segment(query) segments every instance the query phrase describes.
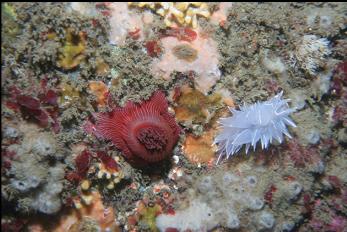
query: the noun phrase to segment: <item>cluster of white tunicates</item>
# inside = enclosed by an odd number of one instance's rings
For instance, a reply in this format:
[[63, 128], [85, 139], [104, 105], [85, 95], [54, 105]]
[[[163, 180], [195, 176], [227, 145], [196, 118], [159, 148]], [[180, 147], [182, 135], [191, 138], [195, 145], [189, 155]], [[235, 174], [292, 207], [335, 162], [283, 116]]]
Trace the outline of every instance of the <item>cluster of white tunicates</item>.
[[[36, 211], [47, 214], [53, 214], [59, 211], [61, 207], [60, 193], [63, 191], [63, 181], [65, 173], [65, 165], [58, 161], [66, 155], [59, 149], [59, 145], [51, 133], [47, 132], [43, 132], [39, 129], [35, 127], [30, 127], [26, 128], [24, 124], [20, 129], [15, 128], [7, 130], [6, 136], [11, 137], [23, 134], [23, 140], [19, 143], [14, 144], [8, 147], [7, 150], [16, 153], [16, 159], [11, 160], [11, 168], [6, 171], [7, 180], [5, 184], [3, 197], [7, 200], [17, 202], [16, 209], [24, 213], [28, 213]], [[52, 162], [54, 160], [57, 162]]]
[[[259, 182], [257, 177], [253, 175], [245, 176], [239, 175], [234, 172], [229, 171], [225, 172], [220, 172], [203, 176], [195, 183], [195, 193], [190, 196], [191, 202], [187, 208], [175, 210], [175, 215], [160, 215], [157, 219], [156, 223], [161, 232], [169, 228], [174, 228], [180, 231], [206, 231], [221, 226], [231, 229], [240, 229], [250, 225], [257, 230], [269, 229], [274, 227], [276, 221], [273, 215], [265, 206], [262, 193], [259, 195], [257, 189]], [[200, 216], [203, 209], [209, 214], [202, 217]], [[293, 191], [300, 191], [292, 185]], [[245, 221], [245, 226], [241, 223]]]
[[263, 229], [270, 229], [274, 226], [275, 222], [275, 220], [274, 216], [270, 213], [266, 211], [264, 211], [260, 213], [258, 218], [258, 222], [261, 227], [263, 227]]
[[8, 126], [4, 128], [3, 129], [3, 136], [6, 137], [13, 138], [17, 138], [19, 135], [19, 133], [17, 129], [13, 127]]

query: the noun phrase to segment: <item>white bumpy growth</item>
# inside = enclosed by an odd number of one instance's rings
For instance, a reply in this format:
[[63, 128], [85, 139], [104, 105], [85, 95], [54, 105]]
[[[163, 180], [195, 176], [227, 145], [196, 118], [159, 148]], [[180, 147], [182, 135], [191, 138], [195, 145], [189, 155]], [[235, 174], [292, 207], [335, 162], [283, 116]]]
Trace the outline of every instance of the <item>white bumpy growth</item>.
[[238, 110], [230, 108], [228, 109], [233, 113], [233, 117], [221, 118], [219, 122], [222, 126], [222, 132], [214, 139], [214, 144], [218, 144], [218, 148], [219, 156], [217, 162], [217, 164], [224, 155], [228, 158], [236, 153], [245, 145], [247, 154], [251, 144], [255, 150], [257, 142], [261, 140], [262, 149], [267, 148], [274, 138], [280, 143], [283, 141], [283, 134], [287, 135], [290, 139], [291, 137], [286, 127], [288, 125], [296, 127], [295, 123], [289, 118], [289, 114], [296, 110], [288, 107], [288, 99], [281, 99], [283, 92], [281, 92], [271, 99], [264, 102], [258, 102], [249, 106], [244, 105]]

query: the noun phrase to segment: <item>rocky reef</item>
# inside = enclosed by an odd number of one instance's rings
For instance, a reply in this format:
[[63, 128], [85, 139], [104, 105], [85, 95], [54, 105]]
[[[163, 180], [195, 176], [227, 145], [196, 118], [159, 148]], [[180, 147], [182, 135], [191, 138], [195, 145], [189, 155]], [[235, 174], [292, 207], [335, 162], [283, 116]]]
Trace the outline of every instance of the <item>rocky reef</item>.
[[[341, 3], [53, 3], [2, 3], [2, 60], [1, 77], [2, 133], [1, 172], [3, 216], [1, 226], [3, 231], [276, 231], [321, 231], [342, 232], [346, 229], [347, 182], [346, 171], [347, 79], [346, 4]], [[262, 149], [258, 146], [247, 154], [241, 149], [228, 159], [218, 163], [218, 147], [212, 143], [222, 131], [218, 122], [229, 120], [247, 105], [263, 102], [262, 112], [253, 111], [251, 117], [280, 114], [277, 109], [268, 110], [265, 102], [282, 92], [291, 110], [290, 117], [297, 126], [284, 131], [292, 136], [270, 142]], [[237, 145], [234, 139], [226, 142], [225, 146]], [[242, 131], [237, 122], [233, 130]], [[265, 128], [260, 136], [269, 132]], [[254, 128], [250, 122], [246, 128]], [[223, 128], [227, 133], [231, 126]]]

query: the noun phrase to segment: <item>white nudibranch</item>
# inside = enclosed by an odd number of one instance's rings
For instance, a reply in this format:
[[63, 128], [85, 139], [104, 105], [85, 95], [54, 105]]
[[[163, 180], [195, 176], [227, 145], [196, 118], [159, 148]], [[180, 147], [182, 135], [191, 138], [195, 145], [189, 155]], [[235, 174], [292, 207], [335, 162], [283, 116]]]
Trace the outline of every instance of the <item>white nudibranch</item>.
[[288, 106], [289, 99], [282, 99], [283, 91], [278, 94], [269, 100], [264, 102], [258, 102], [252, 105], [247, 106], [245, 105], [240, 107], [240, 111], [229, 107], [229, 110], [234, 114], [230, 117], [220, 119], [219, 122], [222, 130], [216, 137], [213, 144], [217, 144], [219, 156], [217, 162], [219, 164], [220, 159], [224, 157], [228, 158], [236, 153], [245, 145], [246, 155], [251, 145], [255, 151], [257, 143], [260, 139], [261, 143], [262, 149], [267, 148], [269, 144], [275, 139], [281, 144], [283, 140], [283, 133], [290, 138], [292, 138], [287, 129], [287, 124], [296, 128], [296, 124], [291, 120], [289, 115], [296, 110]]

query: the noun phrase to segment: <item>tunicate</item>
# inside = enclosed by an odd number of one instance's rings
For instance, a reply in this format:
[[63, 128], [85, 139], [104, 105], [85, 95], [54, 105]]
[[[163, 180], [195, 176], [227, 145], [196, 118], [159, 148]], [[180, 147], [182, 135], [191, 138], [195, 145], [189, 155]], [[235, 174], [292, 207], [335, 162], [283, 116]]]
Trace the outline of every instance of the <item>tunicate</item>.
[[41, 180], [36, 176], [32, 176], [28, 175], [25, 180], [12, 180], [11, 183], [14, 188], [20, 191], [25, 192], [32, 188], [35, 188], [40, 184]]
[[282, 228], [282, 232], [291, 232], [293, 229], [295, 225], [292, 223], [288, 223], [290, 222], [286, 223], [283, 223]]
[[232, 212], [228, 214], [228, 216], [226, 226], [231, 229], [235, 229], [239, 228], [240, 224], [240, 222], [236, 214]]
[[302, 191], [302, 187], [300, 183], [295, 181], [295, 182], [290, 183], [288, 187], [289, 187], [288, 190], [289, 190], [288, 192], [290, 200], [292, 200], [296, 198], [301, 192]]
[[203, 178], [202, 178], [201, 182], [200, 182], [198, 187], [201, 192], [205, 192], [208, 191], [213, 190], [213, 181], [211, 176], [207, 176]]
[[50, 135], [46, 134], [43, 134], [40, 136], [34, 141], [33, 146], [33, 151], [37, 154], [41, 156], [53, 155], [56, 151], [56, 145], [54, 140]]
[[305, 137], [307, 141], [311, 144], [317, 144], [319, 142], [320, 138], [320, 134], [318, 130], [314, 129], [310, 131], [309, 131]]
[[262, 208], [264, 204], [264, 202], [260, 199], [257, 197], [249, 197], [246, 202], [247, 202], [249, 208], [253, 210], [258, 210]]
[[275, 220], [272, 214], [268, 212], [264, 211], [266, 212], [262, 212], [259, 217], [259, 224], [268, 229], [272, 228], [274, 226]]
[[254, 176], [247, 176], [246, 179], [248, 184], [253, 187], [256, 186], [257, 182], [257, 178]]
[[223, 182], [225, 186], [229, 186], [231, 184], [239, 180], [240, 179], [236, 176], [230, 173], [225, 173], [223, 176]]
[[12, 127], [6, 127], [3, 132], [3, 136], [6, 137], [15, 138], [19, 136], [19, 134], [17, 130], [18, 129], [16, 129]]

